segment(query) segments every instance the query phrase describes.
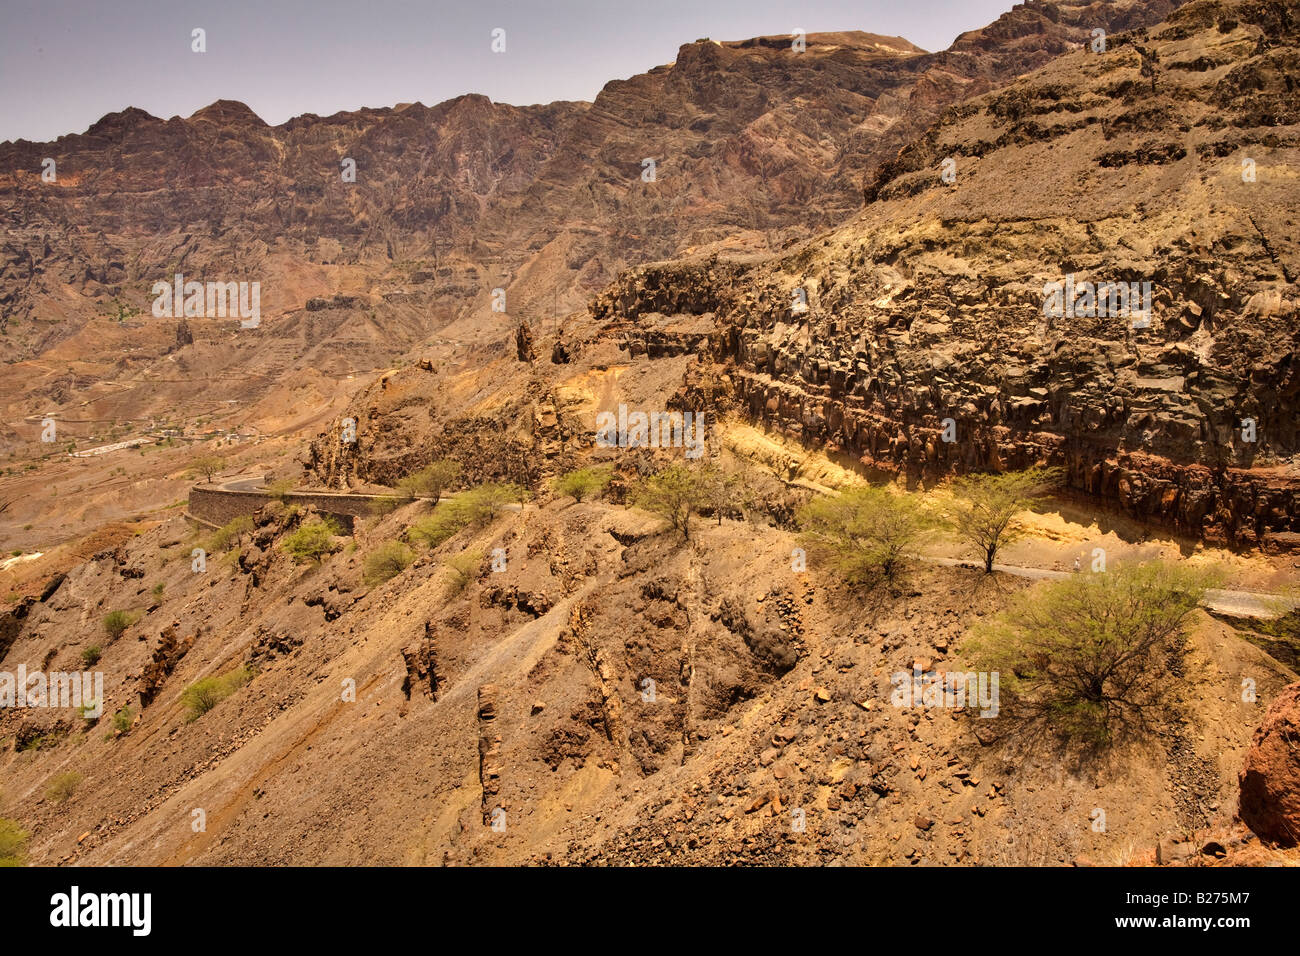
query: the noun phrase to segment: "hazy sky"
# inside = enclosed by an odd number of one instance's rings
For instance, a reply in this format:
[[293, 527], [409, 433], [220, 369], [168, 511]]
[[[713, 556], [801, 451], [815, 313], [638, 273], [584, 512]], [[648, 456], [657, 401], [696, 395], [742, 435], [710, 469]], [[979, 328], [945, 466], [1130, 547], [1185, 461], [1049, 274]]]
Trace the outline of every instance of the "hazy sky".
[[[133, 105], [159, 117], [186, 116], [217, 99], [241, 100], [272, 125], [307, 111], [320, 114], [417, 100], [430, 105], [466, 92], [481, 92], [498, 101], [522, 105], [564, 99], [591, 100], [607, 80], [628, 77], [674, 59], [678, 46], [704, 36], [727, 41], [759, 35], [856, 29], [904, 37], [930, 51], [944, 48], [961, 32], [984, 25], [1012, 6], [1014, 0], [512, 0], [356, 0], [208, 0], [0, 0], [0, 87], [4, 91], [0, 138], [43, 141], [86, 129], [103, 115]], [[198, 26], [206, 30], [206, 53], [191, 52], [191, 31]], [[506, 53], [491, 53], [491, 30], [506, 29]]]

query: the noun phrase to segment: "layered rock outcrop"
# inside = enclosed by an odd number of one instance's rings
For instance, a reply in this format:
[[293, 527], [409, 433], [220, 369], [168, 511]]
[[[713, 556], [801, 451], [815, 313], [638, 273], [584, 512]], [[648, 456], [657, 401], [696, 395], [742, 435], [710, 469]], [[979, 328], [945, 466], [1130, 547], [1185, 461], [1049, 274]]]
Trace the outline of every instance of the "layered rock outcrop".
[[[778, 431], [838, 453], [862, 467], [924, 481], [955, 471], [1018, 468], [1046, 460], [1066, 466], [1072, 487], [1113, 500], [1130, 512], [1216, 541], [1289, 549], [1300, 531], [1300, 318], [1300, 249], [1292, 226], [1300, 207], [1287, 171], [1300, 159], [1295, 107], [1286, 87], [1297, 45], [1297, 22], [1282, 3], [1193, 3], [1157, 30], [1112, 36], [1106, 53], [1074, 52], [1000, 91], [954, 108], [925, 137], [884, 168], [868, 190], [872, 201], [858, 219], [772, 259], [697, 259], [652, 265], [627, 273], [593, 302], [591, 315], [626, 342], [629, 353], [700, 349], [714, 367], [691, 369], [683, 393], [697, 392], [697, 378], [726, 379], [725, 402]], [[1105, 292], [1101, 308], [1087, 286], [1124, 283], [1132, 301]], [[708, 320], [708, 335], [678, 333], [685, 315]]]

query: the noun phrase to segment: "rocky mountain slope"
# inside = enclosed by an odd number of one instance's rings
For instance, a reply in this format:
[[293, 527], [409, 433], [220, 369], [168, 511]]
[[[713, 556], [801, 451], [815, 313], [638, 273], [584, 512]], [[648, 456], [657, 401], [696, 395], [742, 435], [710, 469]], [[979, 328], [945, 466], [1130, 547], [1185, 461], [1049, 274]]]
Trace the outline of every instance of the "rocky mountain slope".
[[[702, 253], [628, 270], [593, 300], [588, 314], [526, 343], [529, 377], [512, 380], [513, 348], [474, 364], [433, 362], [384, 377], [352, 407], [362, 439], [346, 448], [325, 432], [305, 461], [311, 480], [389, 482], [469, 431], [515, 449], [486, 457], [484, 476], [532, 482], [571, 465], [592, 442], [594, 414], [610, 408], [606, 387], [566, 367], [571, 354], [612, 342], [621, 349], [606, 375], [628, 366], [649, 383], [638, 395], [719, 418], [736, 413], [865, 471], [928, 484], [954, 472], [1052, 462], [1067, 467], [1071, 485], [1093, 501], [1210, 541], [1283, 552], [1300, 548], [1297, 337], [1296, 150], [1294, 4], [1207, 4], [1178, 10], [1164, 27], [1108, 36], [1106, 52], [1077, 49], [1005, 88], [957, 106], [874, 175], [866, 209], [839, 227], [773, 255]], [[1128, 314], [1090, 308], [1080, 292], [1072, 314], [1049, 315], [1053, 286], [1122, 283], [1134, 292]], [[433, 385], [444, 369], [459, 386]]]
[[[381, 366], [456, 318], [472, 318], [475, 340], [505, 335], [491, 310], [493, 289], [506, 289], [509, 316], [533, 320], [569, 314], [626, 267], [703, 247], [767, 250], [837, 223], [860, 206], [863, 181], [950, 104], [996, 87], [1087, 40], [1096, 26], [1113, 31], [1160, 20], [1177, 3], [1027, 3], [940, 53], [927, 54], [904, 40], [865, 33], [811, 34], [805, 52], [794, 52], [788, 37], [685, 44], [674, 63], [607, 85], [594, 102], [517, 108], [469, 95], [431, 107], [415, 104], [323, 116], [305, 115], [271, 128], [240, 103], [219, 101], [187, 118], [158, 119], [134, 108], [106, 116], [86, 132], [46, 144], [0, 143], [0, 307], [13, 373], [5, 407], [9, 443], [31, 438], [18, 420], [83, 400], [99, 401], [96, 383], [163, 377], [173, 362], [201, 364], [210, 377], [240, 378], [239, 401], [254, 401], [276, 381], [318, 367], [334, 373]], [[265, 322], [254, 331], [229, 320], [192, 318], [185, 333], [149, 315], [152, 284], [180, 272], [192, 280], [259, 281]], [[143, 388], [110, 414], [137, 419], [184, 402], [184, 389]], [[355, 160], [356, 182], [344, 182], [343, 160]], [[654, 182], [643, 181], [645, 159], [656, 160]], [[56, 163], [53, 183], [41, 178], [47, 157]]]
[[[1073, 487], [1210, 540], [1286, 549], [1300, 544], [1299, 246], [1297, 56], [1300, 22], [1294, 3], [1191, 3], [1158, 28], [1109, 37], [1107, 52], [1074, 51], [1004, 89], [958, 106], [875, 175], [863, 214], [825, 235], [773, 258], [697, 258], [631, 270], [595, 300], [591, 314], [637, 353], [698, 352], [707, 360], [691, 368], [677, 401], [683, 408], [710, 401], [738, 409], [809, 446], [834, 449], [861, 466], [919, 481], [955, 471], [1012, 468], [1047, 460], [1067, 466]], [[1108, 293], [1102, 309], [1091, 308], [1087, 283], [1146, 284], [1151, 311], [1116, 314]], [[1068, 282], [1077, 290], [1073, 310], [1052, 314], [1052, 286]]]
[[[894, 707], [893, 674], [965, 668], [968, 632], [1031, 585], [1026, 579], [920, 564], [898, 588], [864, 592], [795, 562], [789, 510], [812, 490], [888, 474], [925, 487], [952, 471], [1062, 461], [1103, 534], [1108, 501], [1206, 537], [1285, 548], [1296, 532], [1294, 143], [1295, 5], [1261, 0], [1196, 0], [1184, 6], [1027, 4], [937, 55], [864, 33], [810, 38], [808, 60], [788, 60], [784, 40], [689, 44], [674, 65], [608, 88], [594, 105], [562, 104], [529, 115], [468, 97], [439, 112], [446, 162], [468, 170], [418, 197], [401, 177], [345, 213], [318, 197], [283, 210], [279, 188], [244, 171], [252, 201], [228, 204], [231, 241], [281, 219], [288, 238], [251, 241], [249, 254], [298, 290], [255, 331], [197, 319], [146, 358], [196, 370], [262, 368], [290, 405], [300, 362], [321, 364], [320, 381], [404, 353], [411, 361], [383, 368], [340, 410], [302, 398], [326, 423], [302, 454], [303, 476], [338, 489], [388, 485], [433, 458], [457, 458], [466, 482], [517, 480], [536, 496], [429, 549], [385, 583], [367, 582], [366, 561], [429, 512], [419, 501], [359, 519], [319, 563], [294, 561], [285, 545], [315, 514], [271, 504], [222, 541], [176, 516], [122, 528], [0, 615], [0, 664], [76, 672], [92, 657], [105, 678], [101, 714], [46, 708], [0, 709], [0, 814], [27, 829], [29, 861], [50, 864], [1022, 864], [1211, 862], [1273, 852], [1233, 825], [1244, 780], [1243, 814], [1289, 827], [1284, 734], [1297, 676], [1243, 626], [1196, 611], [1187, 655], [1165, 671], [1177, 718], [1097, 759], [992, 745], [972, 709]], [[594, 448], [594, 416], [618, 407], [704, 411], [709, 459], [759, 475], [774, 489], [768, 515], [710, 514], [685, 542], [625, 500], [626, 484], [673, 453]], [[1066, 277], [1153, 282], [1150, 326], [1122, 317], [1044, 316], [1044, 285]], [[130, 121], [160, 138], [236, 127], [277, 157], [292, 131], [332, 170], [340, 154], [315, 118], [266, 129], [233, 104], [219, 104], [208, 121]], [[697, 162], [689, 190], [662, 164], [664, 196], [639, 191], [643, 127], [656, 123]], [[579, 503], [550, 492], [546, 477], [596, 460], [619, 466], [607, 498]], [[454, 128], [455, 111], [485, 111], [474, 131], [533, 121], [512, 179], [497, 147]], [[790, 135], [762, 131], [765, 117], [859, 143], [778, 154]], [[239, 677], [237, 689], [197, 717], [185, 694], [197, 681]], [[560, 326], [537, 320], [546, 292], [573, 309], [589, 284], [602, 290]], [[369, 128], [435, 121], [415, 106], [368, 115]], [[226, 263], [197, 224], [186, 263]], [[147, 324], [127, 318], [110, 341], [122, 353]], [[509, 312], [489, 311], [490, 281], [508, 281]], [[1104, 54], [1083, 46], [1095, 21], [1110, 25]], [[319, 253], [305, 241], [332, 221], [342, 232]], [[807, 108], [843, 99], [878, 119]], [[1291, 560], [1238, 555], [1243, 575]], [[105, 614], [138, 614], [119, 636], [105, 633]], [[51, 350], [94, 339], [98, 318]], [[404, 162], [399, 137], [366, 139]], [[89, 386], [76, 375], [62, 384], [67, 402]], [[429, 201], [398, 228], [398, 206]], [[677, 257], [614, 273], [648, 254]], [[1254, 416], [1257, 442], [1234, 438]]]

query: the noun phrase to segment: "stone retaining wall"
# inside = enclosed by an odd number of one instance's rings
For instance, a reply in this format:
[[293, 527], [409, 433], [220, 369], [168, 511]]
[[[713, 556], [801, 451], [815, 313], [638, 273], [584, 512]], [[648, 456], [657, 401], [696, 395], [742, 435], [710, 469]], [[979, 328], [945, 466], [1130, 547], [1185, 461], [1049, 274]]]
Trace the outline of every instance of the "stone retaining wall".
[[[221, 526], [241, 515], [248, 515], [272, 501], [275, 496], [260, 491], [233, 491], [215, 487], [193, 486], [189, 495], [188, 512], [194, 517]], [[382, 496], [303, 492], [290, 492], [283, 496], [286, 503], [315, 508], [318, 512], [337, 518], [347, 531], [351, 531], [355, 517], [369, 517], [374, 515], [376, 505], [392, 500]]]

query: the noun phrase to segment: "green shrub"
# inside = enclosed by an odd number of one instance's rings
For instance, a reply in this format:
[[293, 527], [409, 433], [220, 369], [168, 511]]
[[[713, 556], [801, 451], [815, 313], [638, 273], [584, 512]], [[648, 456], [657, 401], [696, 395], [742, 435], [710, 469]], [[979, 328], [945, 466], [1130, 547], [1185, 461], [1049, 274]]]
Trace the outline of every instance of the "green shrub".
[[999, 673], [1004, 708], [1017, 727], [1045, 726], [1065, 740], [1093, 747], [1110, 743], [1120, 730], [1146, 728], [1168, 713], [1186, 645], [1187, 620], [1214, 577], [1204, 571], [1155, 562], [1117, 566], [1107, 571], [1075, 574], [1061, 580], [1044, 582], [1020, 596], [1008, 610], [978, 625], [963, 650], [982, 670]]
[[479, 526], [489, 524], [507, 503], [522, 501], [528, 493], [520, 486], [509, 484], [485, 484], [460, 493], [442, 504], [431, 514], [413, 524], [406, 533], [409, 540], [421, 543], [430, 548], [438, 546], [464, 528], [473, 525]]
[[69, 771], [56, 776], [50, 783], [46, 791], [46, 797], [53, 802], [61, 803], [71, 798], [81, 783], [83, 778], [79, 772]]
[[608, 464], [577, 469], [557, 478], [552, 483], [552, 487], [556, 494], [574, 497], [579, 502], [587, 498], [600, 496], [613, 477], [613, 468]]
[[242, 666], [224, 674], [203, 678], [190, 685], [182, 692], [181, 703], [188, 710], [187, 721], [191, 722], [204, 715], [222, 701], [233, 694], [252, 679], [252, 672], [247, 668]]
[[409, 502], [409, 499], [391, 495], [383, 495], [374, 497], [369, 506], [369, 511], [373, 516], [380, 517], [390, 514], [398, 508]]
[[134, 623], [138, 620], [140, 615], [137, 613], [124, 610], [114, 610], [105, 615], [103, 619], [103, 626], [111, 641], [115, 641]]
[[165, 586], [164, 582], [158, 582], [152, 589], [152, 596], [155, 604], [159, 604], [162, 602], [165, 590]]
[[335, 536], [341, 534], [341, 530], [336, 522], [328, 517], [305, 522], [285, 537], [282, 543], [283, 549], [295, 558], [295, 562], [312, 561], [319, 561], [326, 555], [334, 552], [338, 547], [334, 541]]
[[363, 565], [363, 577], [366, 585], [375, 585], [389, 580], [405, 571], [414, 560], [414, 554], [408, 546], [399, 541], [389, 541], [383, 543], [365, 558]]
[[481, 568], [484, 554], [481, 550], [474, 549], [465, 551], [447, 559], [446, 564], [450, 570], [449, 587], [450, 594], [455, 595], [461, 593], [469, 582]]
[[267, 492], [271, 498], [280, 502], [285, 503], [290, 492], [292, 492], [296, 483], [293, 479], [287, 478], [274, 481], [267, 487]]
[[93, 666], [98, 663], [102, 656], [102, 648], [98, 645], [92, 645], [84, 649], [81, 653], [81, 659], [84, 666], [88, 668]]
[[112, 718], [111, 723], [113, 730], [123, 734], [127, 733], [131, 728], [135, 715], [133, 708], [129, 704], [124, 706], [115, 712]]
[[417, 496], [430, 497], [436, 502], [444, 490], [451, 486], [459, 479], [462, 469], [460, 463], [451, 459], [441, 459], [399, 480], [396, 487], [402, 496], [409, 499]]
[[20, 827], [16, 821], [6, 818], [0, 818], [0, 867], [19, 867], [25, 865], [25, 856], [26, 844], [29, 834]]
[[457, 510], [449, 503], [433, 513], [417, 521], [404, 532], [409, 542], [422, 544], [428, 548], [436, 547], [453, 536], [459, 531], [471, 523], [469, 515], [462, 510]]
[[57, 727], [49, 732], [35, 735], [28, 737], [19, 744], [17, 748], [20, 752], [37, 752], [57, 747], [67, 734], [66, 730]]
[[863, 486], [849, 489], [833, 496], [814, 499], [798, 511], [796, 518], [809, 547], [823, 555], [841, 576], [851, 584], [870, 584], [893, 581], [904, 568], [912, 550], [934, 525], [934, 520], [925, 506], [913, 496], [893, 493], [887, 487]]
[[242, 515], [233, 519], [209, 536], [207, 548], [208, 552], [217, 553], [224, 551], [242, 535], [253, 530], [254, 524], [251, 516]]

